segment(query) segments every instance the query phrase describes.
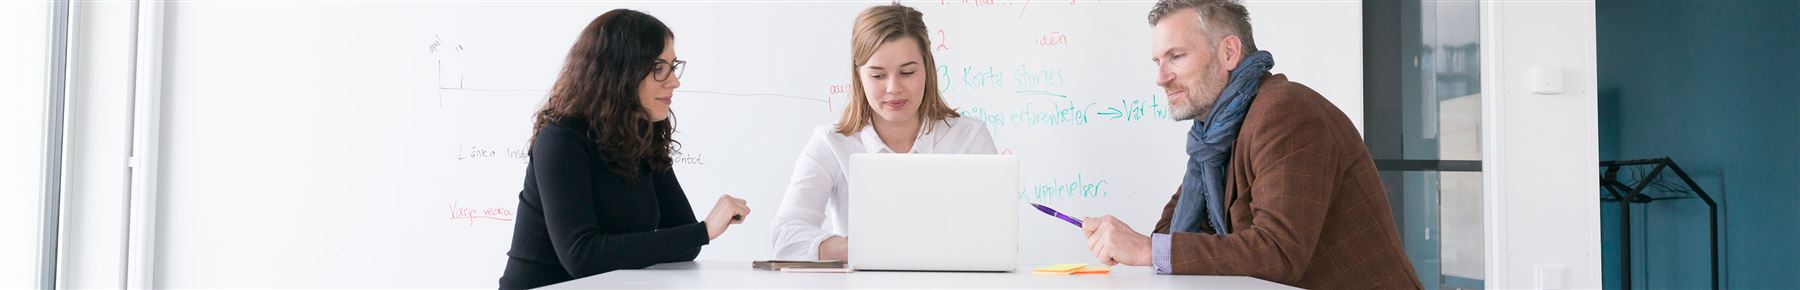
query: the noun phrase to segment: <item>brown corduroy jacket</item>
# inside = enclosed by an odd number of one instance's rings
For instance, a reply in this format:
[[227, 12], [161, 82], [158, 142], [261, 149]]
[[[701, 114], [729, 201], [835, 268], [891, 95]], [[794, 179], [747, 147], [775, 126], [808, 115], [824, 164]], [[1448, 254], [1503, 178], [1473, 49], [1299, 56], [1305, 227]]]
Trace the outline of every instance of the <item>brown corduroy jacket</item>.
[[[1229, 159], [1225, 188], [1229, 234], [1220, 236], [1209, 233], [1174, 233], [1170, 239], [1170, 265], [1174, 274], [1243, 275], [1308, 289], [1421, 289], [1420, 281], [1406, 256], [1376, 167], [1354, 124], [1339, 109], [1312, 89], [1278, 74], [1266, 76], [1244, 120]], [[1153, 232], [1167, 234], [1180, 189], [1167, 204]], [[1201, 221], [1204, 230], [1211, 231], [1210, 226]]]

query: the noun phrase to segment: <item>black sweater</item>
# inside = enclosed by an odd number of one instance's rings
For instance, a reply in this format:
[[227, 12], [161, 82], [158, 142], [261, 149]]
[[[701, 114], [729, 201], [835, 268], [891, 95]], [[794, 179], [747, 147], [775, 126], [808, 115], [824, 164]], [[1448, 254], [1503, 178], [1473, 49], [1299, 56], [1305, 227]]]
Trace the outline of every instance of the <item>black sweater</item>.
[[502, 289], [535, 288], [620, 269], [638, 269], [658, 263], [693, 260], [708, 241], [705, 226], [698, 222], [672, 170], [653, 173], [647, 164], [640, 165], [634, 181], [611, 172], [612, 161], [600, 158], [597, 146], [589, 136], [585, 120], [567, 119], [559, 124], [544, 125], [532, 146], [531, 157], [519, 203], [508, 263], [499, 283]]

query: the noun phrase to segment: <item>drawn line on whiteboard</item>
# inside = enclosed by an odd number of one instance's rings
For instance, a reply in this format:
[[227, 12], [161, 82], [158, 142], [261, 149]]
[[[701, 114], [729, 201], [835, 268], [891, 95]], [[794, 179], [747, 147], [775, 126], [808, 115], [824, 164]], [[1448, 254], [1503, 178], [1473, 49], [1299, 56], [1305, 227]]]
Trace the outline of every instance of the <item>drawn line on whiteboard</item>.
[[537, 89], [482, 89], [472, 88], [450, 87], [439, 87], [440, 90], [457, 91], [464, 91], [487, 92], [546, 92], [549, 90]]
[[[441, 84], [442, 76], [442, 60], [438, 59], [436, 62], [436, 79], [438, 84]], [[443, 89], [440, 85], [440, 89], [437, 93], [436, 101], [439, 108], [443, 108]], [[432, 49], [435, 54], [435, 43]]]
[[1025, 0], [1019, 11], [1019, 14], [1017, 18], [1018, 20], [1022, 20], [1025, 14], [1028, 9], [1030, 4], [1030, 0]]
[[1106, 111], [1095, 113], [1099, 115], [1111, 116], [1111, 119], [1117, 119], [1123, 117], [1124, 115], [1122, 111], [1116, 108], [1108, 108], [1111, 112], [1104, 112]]
[[465, 219], [469, 221], [470, 226], [473, 226], [477, 218], [482, 218], [503, 221], [511, 221], [514, 219], [486, 216], [473, 216], [469, 217], [465, 217], [453, 218], [450, 220], [454, 221], [462, 219]]
[[487, 216], [469, 216], [467, 217], [462, 217], [452, 218], [453, 220], [464, 219], [468, 219], [472, 220], [478, 218], [483, 218], [497, 220], [505, 221], [509, 221], [514, 220], [510, 218], [506, 218]]
[[1022, 96], [1051, 96], [1061, 98], [1067, 98], [1066, 95], [1045, 91], [1039, 90], [1020, 90], [1015, 92]]
[[759, 93], [737, 93], [713, 91], [691, 90], [678, 90], [675, 92], [689, 93], [706, 94], [749, 97], [753, 96], [762, 97], [777, 97], [819, 102], [828, 102], [828, 100], [820, 98], [812, 98], [789, 95], [781, 94]]

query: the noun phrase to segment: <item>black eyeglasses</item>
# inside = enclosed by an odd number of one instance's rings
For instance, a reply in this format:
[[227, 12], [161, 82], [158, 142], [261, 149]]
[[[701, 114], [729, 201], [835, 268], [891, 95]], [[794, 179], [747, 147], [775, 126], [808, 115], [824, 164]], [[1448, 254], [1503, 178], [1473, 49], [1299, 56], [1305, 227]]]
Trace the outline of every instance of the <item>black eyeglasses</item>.
[[651, 74], [654, 79], [659, 82], [667, 81], [672, 76], [676, 78], [680, 78], [685, 68], [686, 61], [677, 59], [672, 62], [665, 61], [658, 59], [656, 62]]

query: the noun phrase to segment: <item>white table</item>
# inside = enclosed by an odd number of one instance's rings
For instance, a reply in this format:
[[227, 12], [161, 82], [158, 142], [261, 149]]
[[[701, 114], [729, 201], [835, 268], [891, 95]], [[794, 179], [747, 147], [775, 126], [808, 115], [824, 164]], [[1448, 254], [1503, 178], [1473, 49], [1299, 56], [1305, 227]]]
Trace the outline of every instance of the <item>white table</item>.
[[1021, 266], [1019, 271], [1008, 273], [916, 272], [862, 271], [851, 273], [790, 273], [752, 269], [750, 261], [700, 261], [661, 264], [640, 270], [621, 270], [579, 279], [549, 286], [544, 289], [681, 289], [704, 288], [816, 289], [921, 288], [1090, 289], [1100, 288], [1115, 289], [1297, 289], [1292, 287], [1259, 279], [1240, 276], [1211, 276], [1157, 275], [1147, 267], [1114, 267], [1109, 275], [1044, 275], [1031, 273], [1032, 266]]

